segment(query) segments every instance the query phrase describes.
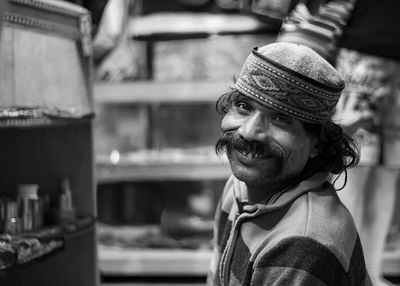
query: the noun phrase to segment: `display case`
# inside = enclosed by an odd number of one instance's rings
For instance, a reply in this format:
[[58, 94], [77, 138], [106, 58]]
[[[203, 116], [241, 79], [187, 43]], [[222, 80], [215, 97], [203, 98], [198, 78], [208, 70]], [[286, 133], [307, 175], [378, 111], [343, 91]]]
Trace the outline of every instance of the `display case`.
[[[10, 0], [1, 2], [4, 7], [0, 46], [0, 135], [2, 139], [0, 143], [0, 202], [1, 233], [0, 238], [0, 285], [98, 285], [100, 280], [97, 265], [96, 231], [95, 222], [96, 212], [92, 134], [92, 120], [94, 113], [92, 94], [91, 34], [90, 13], [79, 6], [60, 1], [35, 0]], [[42, 222], [31, 228], [25, 227], [26, 218], [20, 195], [21, 184], [39, 188], [35, 198], [40, 202], [31, 209], [35, 218], [40, 217]], [[68, 196], [72, 212], [66, 217], [62, 211], [61, 192], [63, 180], [68, 180]], [[16, 201], [17, 212], [12, 215], [10, 210]], [[3, 227], [13, 222], [15, 229]]]

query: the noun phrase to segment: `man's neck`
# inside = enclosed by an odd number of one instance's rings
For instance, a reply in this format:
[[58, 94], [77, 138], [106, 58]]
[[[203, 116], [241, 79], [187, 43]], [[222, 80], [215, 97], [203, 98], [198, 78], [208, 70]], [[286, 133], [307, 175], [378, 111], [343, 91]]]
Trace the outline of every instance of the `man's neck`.
[[267, 202], [276, 194], [287, 189], [296, 185], [309, 176], [305, 176], [303, 173], [293, 178], [282, 182], [270, 183], [262, 185], [256, 185], [246, 184], [247, 188], [248, 203], [252, 205], [258, 203], [263, 202]]
[[280, 184], [278, 185], [271, 184], [265, 185], [256, 185], [258, 186], [246, 184], [247, 188], [248, 203], [251, 205], [262, 202], [266, 202], [270, 200], [272, 196], [273, 196], [277, 193], [287, 188], [288, 186]]

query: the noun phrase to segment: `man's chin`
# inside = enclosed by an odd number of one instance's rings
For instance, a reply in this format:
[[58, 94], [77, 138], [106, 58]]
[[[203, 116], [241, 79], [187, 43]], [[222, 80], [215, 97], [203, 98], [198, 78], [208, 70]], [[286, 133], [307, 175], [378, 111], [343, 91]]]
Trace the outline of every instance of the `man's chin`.
[[276, 168], [270, 170], [266, 169], [262, 170], [250, 168], [247, 167], [239, 164], [231, 164], [231, 170], [233, 175], [239, 180], [247, 184], [254, 185], [264, 185], [269, 183], [275, 181], [279, 174], [279, 172], [277, 172]]

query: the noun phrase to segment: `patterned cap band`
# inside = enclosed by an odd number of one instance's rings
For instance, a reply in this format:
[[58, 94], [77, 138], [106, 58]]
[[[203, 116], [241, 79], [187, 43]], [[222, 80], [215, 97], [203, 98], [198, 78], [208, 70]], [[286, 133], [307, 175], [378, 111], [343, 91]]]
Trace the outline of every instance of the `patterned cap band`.
[[[258, 52], [255, 47], [247, 59], [236, 83], [236, 89], [243, 94], [250, 97], [271, 108], [292, 116], [302, 121], [313, 123], [321, 123], [327, 121], [330, 117], [344, 87], [343, 84], [330, 85], [309, 77], [306, 73], [304, 68], [298, 71], [288, 67]], [[310, 63], [310, 68], [322, 66], [326, 63], [324, 62], [319, 63], [318, 55], [316, 63]], [[297, 54], [293, 54], [295, 62], [298, 55], [300, 61], [305, 59]], [[315, 60], [312, 56], [311, 60]], [[306, 59], [310, 61], [310, 57]]]

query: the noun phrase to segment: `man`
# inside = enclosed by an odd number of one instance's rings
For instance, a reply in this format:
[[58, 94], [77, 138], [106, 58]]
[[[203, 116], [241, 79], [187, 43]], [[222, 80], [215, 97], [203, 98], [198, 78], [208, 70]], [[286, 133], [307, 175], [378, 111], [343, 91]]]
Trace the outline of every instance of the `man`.
[[233, 175], [228, 180], [216, 213], [214, 256], [210, 268], [207, 285], [370, 285], [359, 237], [350, 214], [337, 197], [336, 190], [328, 181], [331, 173], [338, 174], [357, 164], [358, 153], [350, 138], [343, 133], [341, 128], [329, 119], [344, 87], [343, 82], [334, 68], [313, 50], [301, 45], [285, 43], [275, 43], [253, 50], [246, 61], [233, 89], [219, 98], [217, 108], [223, 116], [221, 127], [223, 134], [216, 147], [218, 152], [226, 151]]

